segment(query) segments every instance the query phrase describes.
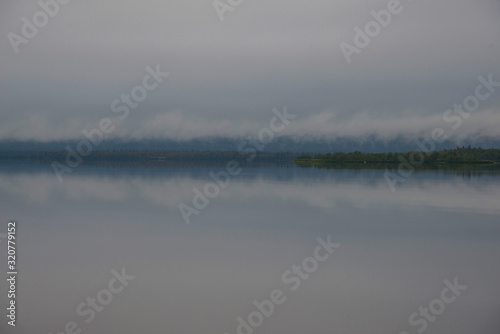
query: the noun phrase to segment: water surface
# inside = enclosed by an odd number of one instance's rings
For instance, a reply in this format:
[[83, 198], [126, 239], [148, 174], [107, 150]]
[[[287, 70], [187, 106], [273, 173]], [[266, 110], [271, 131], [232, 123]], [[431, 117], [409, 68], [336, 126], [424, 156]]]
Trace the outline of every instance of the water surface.
[[[432, 321], [427, 321], [426, 333], [497, 333], [500, 328], [500, 266], [500, 177], [497, 172], [420, 171], [391, 193], [382, 170], [321, 170], [291, 166], [247, 168], [233, 179], [187, 226], [177, 206], [182, 203], [192, 205], [194, 189], [202, 189], [210, 180], [209, 173], [223, 168], [120, 168], [80, 167], [60, 184], [50, 168], [3, 165], [0, 170], [0, 220], [5, 234], [8, 219], [18, 220], [19, 297], [18, 326], [14, 331], [3, 322], [0, 326], [9, 333], [62, 333], [67, 322], [74, 321], [84, 333], [237, 333], [238, 317], [246, 318], [256, 309], [252, 302], [270, 298], [271, 290], [280, 289], [287, 299], [253, 332], [258, 333], [415, 333], [424, 325], [411, 326], [408, 318], [440, 297], [447, 279], [468, 287]], [[77, 306], [107, 288], [114, 268], [136, 277], [88, 323], [76, 313]], [[325, 240], [329, 237], [341, 246], [294, 290], [281, 279], [284, 273], [313, 255], [319, 237]], [[0, 285], [3, 301], [6, 294], [6, 285], [3, 279]], [[2, 250], [1, 263], [7, 263]]]

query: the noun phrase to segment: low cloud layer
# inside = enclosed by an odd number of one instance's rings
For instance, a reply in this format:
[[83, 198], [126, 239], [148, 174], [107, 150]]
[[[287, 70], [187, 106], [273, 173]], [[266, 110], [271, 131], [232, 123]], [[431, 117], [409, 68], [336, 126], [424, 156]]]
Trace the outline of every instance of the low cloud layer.
[[[500, 139], [500, 109], [489, 109], [477, 111], [464, 118], [455, 113], [448, 115], [445, 121], [444, 113], [433, 115], [418, 115], [418, 113], [405, 117], [376, 118], [367, 113], [360, 113], [349, 119], [344, 119], [334, 112], [323, 112], [311, 115], [297, 112], [288, 109], [288, 113], [296, 115], [295, 119], [286, 126], [283, 131], [275, 134], [276, 137], [283, 136], [292, 137], [298, 140], [332, 140], [340, 138], [358, 139], [363, 140], [374, 137], [383, 140], [391, 140], [402, 137], [411, 139], [431, 136], [433, 130], [442, 129], [444, 136], [453, 141], [470, 140], [487, 138]], [[139, 140], [144, 139], [158, 139], [189, 140], [199, 138], [226, 138], [235, 139], [251, 136], [256, 137], [262, 129], [269, 128], [269, 122], [274, 116], [270, 111], [268, 121], [264, 123], [223, 120], [212, 120], [193, 117], [183, 111], [158, 113], [152, 117], [131, 124], [114, 118], [116, 130], [107, 136], [108, 139], [118, 138]], [[46, 118], [34, 115], [27, 122], [0, 125], [0, 140], [39, 140], [45, 142], [50, 141], [79, 139], [84, 138], [82, 130], [91, 131], [98, 128], [98, 121], [86, 124], [82, 121], [73, 120], [65, 124], [55, 124]]]
[[[29, 21], [42, 9], [37, 1], [23, 0], [13, 3], [0, 2], [0, 102], [0, 140], [11, 139], [59, 140], [81, 138], [81, 130], [95, 127], [102, 118], [117, 116], [110, 111], [112, 102], [143, 83], [147, 66], [159, 66], [171, 75], [148, 95], [112, 135], [125, 138], [157, 138], [186, 139], [211, 136], [239, 137], [254, 133], [269, 122], [271, 110], [285, 105], [299, 117], [285, 132], [293, 136], [364, 137], [375, 134], [382, 138], [423, 133], [437, 127], [447, 128], [450, 124], [443, 124], [442, 115], [449, 108], [474, 92], [478, 76], [491, 74], [499, 82], [498, 61], [500, 57], [499, 22], [500, 2], [496, 0], [445, 0], [438, 2], [401, 0], [402, 12], [391, 17], [391, 22], [348, 62], [339, 46], [343, 42], [355, 45], [355, 27], [362, 29], [374, 18], [372, 13], [387, 9], [388, 1], [327, 1], [271, 0], [264, 2], [244, 1], [220, 21], [211, 1], [173, 1], [165, 2], [124, 0], [72, 2], [60, 6], [57, 13], [27, 43], [19, 44], [16, 54], [8, 35], [12, 33], [23, 36], [24, 17]], [[497, 136], [500, 88], [449, 136]]]

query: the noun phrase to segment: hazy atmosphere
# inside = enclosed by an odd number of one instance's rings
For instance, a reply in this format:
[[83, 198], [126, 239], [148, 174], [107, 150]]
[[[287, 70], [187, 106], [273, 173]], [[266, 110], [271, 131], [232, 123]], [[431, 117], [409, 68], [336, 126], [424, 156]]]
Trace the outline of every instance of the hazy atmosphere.
[[345, 334], [499, 334], [500, 324], [500, 266], [500, 0], [302, 0], [120, 0], [0, 0], [0, 330], [0, 334], [135, 334], [140, 333], [283, 334], [322, 333]]
[[[0, 92], [1, 108], [0, 139], [33, 139], [42, 141], [81, 138], [83, 129], [93, 129], [103, 117], [111, 117], [119, 127], [107, 137], [188, 139], [211, 136], [233, 137], [253, 133], [269, 122], [272, 108], [286, 108], [298, 118], [279, 135], [341, 137], [361, 137], [373, 134], [388, 139], [401, 135], [424, 135], [438, 126], [448, 130], [449, 137], [500, 138], [500, 94], [491, 94], [457, 130], [443, 120], [443, 113], [475, 92], [479, 75], [499, 83], [500, 36], [500, 0], [401, 1], [398, 15], [393, 14], [388, 25], [360, 52], [351, 54], [349, 63], [341, 48], [342, 41], [354, 46], [355, 27], [363, 27], [374, 18], [370, 12], [387, 9], [388, 1], [246, 1], [219, 16], [211, 1], [111, 1], [72, 1], [59, 7], [57, 14], [30, 39], [19, 42], [9, 40], [8, 33], [15, 33], [22, 39], [23, 17], [31, 18], [41, 7], [34, 1], [1, 2], [0, 29], [4, 37], [0, 47]], [[112, 102], [142, 83], [148, 65], [154, 70], [158, 64], [161, 71], [170, 73], [123, 121], [119, 121], [111, 109]], [[123, 101], [114, 107], [126, 106]]]

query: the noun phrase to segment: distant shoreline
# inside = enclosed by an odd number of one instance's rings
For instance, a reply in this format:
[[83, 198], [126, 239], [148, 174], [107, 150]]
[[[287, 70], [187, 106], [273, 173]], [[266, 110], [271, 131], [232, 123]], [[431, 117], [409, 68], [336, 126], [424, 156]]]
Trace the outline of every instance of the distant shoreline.
[[[151, 150], [103, 150], [94, 152], [83, 158], [82, 164], [86, 165], [115, 166], [150, 166], [154, 167], [183, 166], [219, 166], [233, 160], [243, 166], [288, 165], [295, 165], [301, 167], [310, 167], [344, 169], [362, 169], [397, 168], [401, 161], [414, 159], [415, 152], [399, 153], [363, 153], [358, 151], [347, 153], [341, 152], [311, 155], [288, 152], [253, 152], [251, 161], [249, 155], [234, 151], [173, 151]], [[500, 166], [500, 149], [463, 148], [438, 151], [425, 154], [419, 151], [422, 161], [420, 168], [427, 169], [437, 169], [462, 165], [481, 167], [492, 167], [496, 168]], [[18, 162], [48, 164], [55, 162], [64, 163], [69, 152], [63, 151], [9, 152], [2, 151], [0, 155], [0, 163], [11, 162]]]
[[[172, 151], [150, 150], [104, 150], [93, 152], [89, 155], [82, 158], [82, 165], [145, 166], [181, 166], [212, 165], [217, 166], [226, 164], [229, 161], [236, 161], [241, 165], [291, 164], [300, 154], [287, 152], [276, 153], [264, 152], [257, 152], [250, 154], [244, 154], [234, 151]], [[5, 162], [21, 162], [47, 164], [51, 164], [55, 162], [64, 164], [69, 152], [64, 151], [43, 151], [41, 152], [0, 152], [0, 163]]]

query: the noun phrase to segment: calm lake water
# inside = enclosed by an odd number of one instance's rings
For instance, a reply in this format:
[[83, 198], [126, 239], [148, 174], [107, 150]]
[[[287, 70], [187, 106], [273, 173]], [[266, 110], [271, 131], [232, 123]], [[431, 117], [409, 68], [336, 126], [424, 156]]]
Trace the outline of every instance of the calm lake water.
[[[226, 188], [186, 224], [179, 210], [178, 204], [193, 205], [194, 188], [202, 190], [211, 179], [208, 173], [221, 171], [223, 167], [175, 168], [120, 168], [80, 167], [60, 183], [49, 167], [5, 165], [0, 168], [0, 233], [5, 233], [8, 219], [18, 220], [18, 326], [13, 330], [5, 321], [5, 305], [0, 328], [2, 333], [134, 333], [212, 333], [216, 334], [251, 333], [289, 334], [296, 333], [409, 333], [498, 334], [500, 329], [500, 175], [493, 171], [458, 172], [452, 171], [422, 171], [414, 174], [392, 192], [384, 178], [384, 170], [323, 170], [294, 167], [246, 167], [240, 175], [232, 177]], [[326, 243], [329, 236], [336, 247], [331, 254], [317, 242], [319, 237]], [[6, 276], [6, 243], [1, 243], [2, 278]], [[131, 277], [123, 283], [113, 278], [123, 269]], [[253, 303], [271, 299], [272, 291], [277, 302], [264, 303], [261, 313]], [[6, 301], [7, 289], [6, 280], [0, 283], [2, 301]], [[96, 300], [94, 309], [87, 301]]]

